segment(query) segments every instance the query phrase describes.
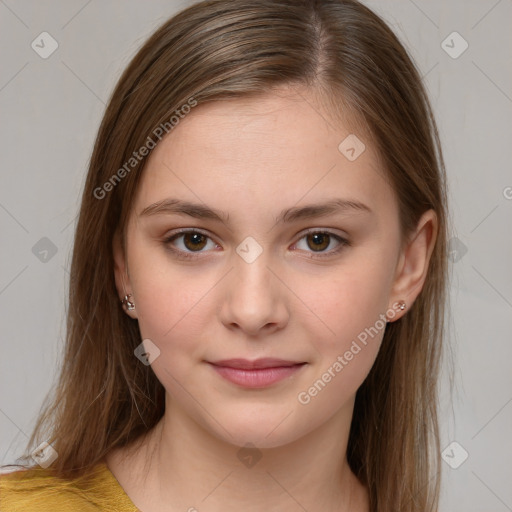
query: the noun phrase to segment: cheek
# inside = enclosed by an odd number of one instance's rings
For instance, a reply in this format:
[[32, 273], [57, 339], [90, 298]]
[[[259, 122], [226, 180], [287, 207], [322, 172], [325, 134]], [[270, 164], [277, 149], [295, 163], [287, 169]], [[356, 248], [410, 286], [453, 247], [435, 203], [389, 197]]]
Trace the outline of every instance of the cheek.
[[364, 270], [358, 271], [353, 267], [346, 271], [341, 271], [322, 280], [317, 279], [314, 283], [305, 281], [296, 291], [299, 297], [304, 297], [304, 302], [314, 315], [299, 316], [296, 320], [310, 323], [309, 332], [315, 322], [318, 337], [312, 337], [313, 342], [316, 338], [323, 347], [321, 351], [327, 353], [342, 349], [366, 329], [375, 325], [385, 314], [388, 306], [389, 294], [389, 274], [384, 272], [373, 272], [363, 264]]
[[[382, 299], [373, 287], [373, 294], [355, 290], [345, 282], [344, 291], [340, 293], [340, 288], [334, 286], [318, 300], [316, 313], [327, 324], [319, 326], [318, 319], [311, 320], [309, 326], [302, 325], [302, 329], [310, 333], [309, 337], [311, 345], [315, 352], [314, 364], [311, 368], [296, 398], [300, 405], [305, 408], [304, 412], [313, 424], [316, 419], [330, 417], [344, 404], [349, 402], [366, 378], [376, 359], [386, 327], [385, 311], [382, 307]], [[323, 335], [313, 335], [313, 322], [317, 333], [320, 328]]]
[[199, 278], [191, 266], [176, 264], [166, 252], [163, 246], [159, 246], [157, 242], [149, 242], [140, 235], [134, 237], [134, 242], [130, 260], [130, 277], [132, 286], [136, 293], [135, 298], [139, 325], [142, 336], [163, 341], [186, 324], [193, 330], [196, 323], [190, 321], [194, 316], [202, 299], [211, 287], [206, 274]]
[[202, 396], [201, 382], [195, 378], [198, 361], [204, 357], [204, 344], [208, 337], [208, 326], [205, 322], [208, 299], [205, 295], [210, 287], [197, 279], [187, 279], [174, 273], [170, 275], [162, 275], [157, 279], [149, 275], [144, 278], [143, 285], [138, 287], [137, 302], [139, 328], [142, 339], [149, 338], [160, 349], [160, 354], [152, 363], [152, 370], [167, 391], [176, 399], [190, 409], [188, 413], [193, 414], [193, 404], [189, 404], [190, 396]]
[[189, 351], [197, 344], [197, 340], [206, 336], [204, 321], [207, 314], [205, 310], [209, 302], [208, 295], [208, 290], [213, 286], [214, 282], [210, 284], [207, 277], [201, 279], [181, 273], [175, 272], [166, 274], [140, 276], [141, 282], [137, 287], [137, 307], [139, 327], [142, 336], [157, 340], [164, 347], [171, 345], [176, 348], [187, 346]]
[[[350, 397], [364, 381], [377, 356], [386, 326], [385, 315], [388, 306], [389, 290], [389, 268], [368, 260], [361, 259], [358, 263], [342, 269], [328, 279], [316, 280], [315, 284], [304, 282], [297, 292], [314, 314], [297, 315], [297, 321], [301, 323], [301, 330], [308, 333], [309, 342], [315, 351], [314, 373], [310, 373], [309, 383], [312, 387], [310, 397], [322, 396], [318, 403], [340, 404]], [[308, 389], [302, 389], [308, 394]]]
[[204, 358], [205, 343], [209, 342], [209, 332], [214, 332], [211, 323], [213, 290], [219, 277], [211, 272], [201, 272], [200, 276], [193, 266], [181, 265], [172, 262], [162, 250], [148, 250], [133, 251], [131, 283], [136, 293], [135, 297], [139, 328], [142, 339], [150, 339], [160, 350], [159, 356], [152, 364], [152, 369], [167, 390], [178, 396], [183, 385], [191, 392], [195, 391], [192, 370], [197, 361]]

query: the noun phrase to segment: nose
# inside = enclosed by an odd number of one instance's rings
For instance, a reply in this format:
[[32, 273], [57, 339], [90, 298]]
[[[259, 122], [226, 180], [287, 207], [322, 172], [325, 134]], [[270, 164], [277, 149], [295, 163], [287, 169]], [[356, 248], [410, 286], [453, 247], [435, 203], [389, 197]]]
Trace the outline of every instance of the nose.
[[221, 300], [222, 304], [220, 311], [220, 320], [226, 327], [232, 330], [238, 329], [249, 336], [267, 335], [283, 328], [289, 322], [289, 313], [286, 294], [287, 289], [276, 276], [277, 271], [269, 268], [267, 260], [262, 255], [255, 261], [248, 263], [235, 254], [234, 268], [229, 272], [224, 281]]

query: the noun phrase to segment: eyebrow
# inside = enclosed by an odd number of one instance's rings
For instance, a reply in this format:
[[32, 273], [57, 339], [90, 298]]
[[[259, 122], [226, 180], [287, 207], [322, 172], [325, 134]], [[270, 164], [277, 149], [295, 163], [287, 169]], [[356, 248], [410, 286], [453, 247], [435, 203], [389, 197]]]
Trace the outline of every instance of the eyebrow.
[[[293, 207], [283, 210], [276, 219], [277, 224], [285, 222], [291, 223], [298, 220], [311, 219], [339, 213], [374, 213], [368, 206], [359, 201], [347, 199], [334, 199], [327, 202], [319, 204], [312, 204], [300, 207]], [[161, 214], [179, 214], [201, 219], [209, 219], [225, 223], [229, 221], [229, 214], [209, 207], [203, 204], [195, 203], [178, 199], [170, 198], [149, 205], [140, 212], [139, 216], [151, 216]]]

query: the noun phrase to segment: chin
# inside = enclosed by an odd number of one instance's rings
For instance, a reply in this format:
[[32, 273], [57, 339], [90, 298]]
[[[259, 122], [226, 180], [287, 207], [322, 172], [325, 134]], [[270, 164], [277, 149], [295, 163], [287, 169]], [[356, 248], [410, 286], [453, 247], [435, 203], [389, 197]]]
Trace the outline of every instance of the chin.
[[289, 412], [277, 415], [273, 414], [266, 418], [261, 414], [254, 414], [249, 418], [242, 418], [236, 419], [232, 418], [223, 424], [227, 425], [226, 430], [222, 429], [218, 424], [209, 424], [209, 430], [214, 436], [236, 447], [245, 447], [250, 446], [261, 449], [274, 448], [286, 445], [296, 440], [307, 433], [300, 431], [293, 426], [290, 421], [293, 416]]

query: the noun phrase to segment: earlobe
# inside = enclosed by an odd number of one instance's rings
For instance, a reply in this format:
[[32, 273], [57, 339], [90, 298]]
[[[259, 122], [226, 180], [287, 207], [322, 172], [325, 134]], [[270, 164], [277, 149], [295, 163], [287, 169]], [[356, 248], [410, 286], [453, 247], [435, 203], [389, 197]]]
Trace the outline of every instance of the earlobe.
[[131, 289], [131, 285], [127, 269], [125, 254], [122, 246], [121, 237], [117, 230], [114, 235], [112, 245], [114, 264], [114, 275], [116, 287], [120, 301], [121, 306], [130, 317], [136, 319], [138, 318], [135, 308], [135, 303]]
[[[415, 232], [411, 235], [400, 256], [390, 298], [390, 303], [393, 304], [402, 301], [406, 304], [409, 309], [423, 288], [427, 274], [431, 256], [436, 242], [438, 225], [437, 220], [437, 216], [434, 210], [428, 210], [421, 217], [416, 228]], [[399, 311], [395, 318], [398, 319], [401, 315]]]

